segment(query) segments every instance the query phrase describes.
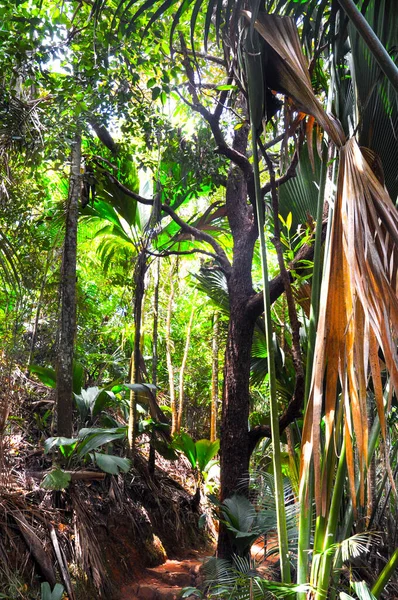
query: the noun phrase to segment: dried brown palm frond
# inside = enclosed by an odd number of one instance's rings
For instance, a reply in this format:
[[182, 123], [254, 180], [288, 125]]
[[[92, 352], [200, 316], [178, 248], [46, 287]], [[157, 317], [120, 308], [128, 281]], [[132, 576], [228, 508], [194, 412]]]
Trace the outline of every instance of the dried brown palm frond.
[[[312, 115], [328, 134], [337, 146], [344, 144], [345, 136], [340, 123], [330, 115], [327, 115], [312, 88], [307, 61], [302, 51], [296, 25], [293, 19], [289, 17], [283, 17], [273, 14], [268, 14], [261, 12], [258, 16], [254, 26], [266, 43], [266, 60], [265, 77], [267, 86], [276, 91], [281, 92], [293, 99], [296, 107], [302, 113]], [[251, 12], [243, 11], [244, 15], [250, 23], [252, 17]]]
[[[360, 500], [364, 502], [364, 472], [367, 466], [368, 431], [366, 405], [368, 382], [371, 377], [383, 437], [386, 438], [386, 429], [379, 352], [381, 352], [394, 389], [398, 391], [398, 366], [396, 345], [398, 334], [397, 270], [398, 266], [398, 214], [383, 184], [382, 168], [374, 152], [364, 148], [360, 149], [355, 139], [346, 140], [340, 123], [326, 113], [313, 91], [306, 60], [302, 52], [295, 23], [289, 18], [259, 13], [254, 27], [265, 41], [267, 61], [264, 76], [268, 86], [293, 98], [297, 110], [313, 116], [340, 150], [339, 174], [330, 245], [321, 295], [321, 309], [317, 332], [311, 390], [304, 422], [302, 449], [301, 482], [302, 490], [313, 458], [315, 475], [315, 497], [318, 514], [327, 515], [331, 481], [330, 474], [321, 472], [321, 422], [323, 410], [325, 415], [325, 447], [322, 451], [323, 457], [327, 457], [338, 428], [336, 415], [338, 411], [343, 424], [349, 478], [353, 503], [355, 507], [354, 448], [358, 448], [359, 470], [361, 475]], [[252, 14], [244, 12], [249, 22]], [[341, 401], [337, 396], [341, 389]]]
[[320, 452], [320, 427], [323, 403], [325, 407], [325, 455], [332, 441], [338, 407], [338, 389], [341, 384], [348, 471], [353, 502], [355, 506], [354, 460], [352, 439], [355, 435], [361, 474], [360, 499], [364, 500], [363, 474], [367, 464], [368, 431], [367, 427], [366, 394], [369, 376], [373, 381], [373, 387], [383, 438], [386, 431], [379, 353], [380, 349], [394, 389], [398, 391], [398, 376], [396, 343], [398, 335], [398, 308], [397, 285], [398, 251], [398, 214], [388, 194], [369, 165], [367, 152], [363, 153], [353, 138], [341, 149], [338, 184], [330, 246], [321, 296], [322, 311], [319, 319], [315, 351], [312, 387], [305, 419], [303, 437], [302, 476], [308, 468], [313, 454], [315, 470], [315, 494], [318, 513], [325, 515], [327, 511], [325, 500], [328, 496], [326, 486], [327, 475], [321, 477]]
[[3, 488], [8, 488], [11, 484], [12, 480], [6, 459], [6, 437], [5, 435], [7, 422], [11, 407], [11, 387], [10, 382], [11, 374], [4, 353], [0, 353], [0, 490]]
[[78, 493], [73, 492], [71, 497], [74, 513], [75, 545], [75, 549], [77, 562], [84, 573], [90, 578], [101, 597], [107, 597], [114, 592], [112, 584], [106, 576], [107, 571], [104, 554], [103, 554], [95, 532], [95, 518], [92, 513], [90, 505], [85, 503]]

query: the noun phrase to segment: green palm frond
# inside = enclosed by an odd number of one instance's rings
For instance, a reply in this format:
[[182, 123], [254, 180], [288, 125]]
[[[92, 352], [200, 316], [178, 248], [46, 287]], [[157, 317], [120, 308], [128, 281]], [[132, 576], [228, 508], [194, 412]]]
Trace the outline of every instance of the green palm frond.
[[[262, 535], [277, 529], [277, 516], [275, 498], [275, 490], [273, 474], [261, 469], [258, 469], [251, 472], [249, 476], [241, 479], [242, 489], [246, 489], [249, 484], [250, 494], [253, 499], [254, 505], [245, 498], [244, 501], [253, 507], [252, 512], [256, 517], [256, 524], [258, 535]], [[286, 520], [290, 551], [295, 554], [297, 548], [298, 528], [298, 517], [299, 507], [295, 500], [292, 484], [287, 477], [283, 482], [284, 502], [286, 510]], [[266, 557], [278, 552], [278, 547], [275, 545], [270, 547], [266, 553]]]
[[[398, 198], [398, 172], [397, 168], [398, 160], [398, 102], [396, 94], [381, 71], [373, 56], [355, 29], [350, 25], [348, 29], [354, 70], [355, 91], [357, 95], [359, 114], [359, 145], [372, 149], [380, 158], [383, 166], [386, 186], [392, 199]], [[395, 0], [371, 0], [367, 6], [365, 17], [385, 47], [396, 60], [398, 56], [398, 16]]]
[[372, 543], [381, 542], [381, 535], [375, 532], [370, 531], [356, 534], [342, 541], [340, 545], [340, 549], [343, 562], [348, 562], [370, 552], [372, 548]]
[[299, 161], [296, 172], [296, 177], [290, 179], [279, 187], [279, 207], [281, 215], [285, 220], [290, 212], [292, 215], [292, 222], [291, 231], [295, 232], [299, 224], [305, 225], [308, 221], [310, 217], [315, 218], [318, 204], [318, 193], [320, 177], [321, 161], [316, 150], [313, 154], [314, 158], [314, 170], [312, 166], [308, 150], [308, 144], [305, 144], [300, 153]]
[[193, 276], [197, 282], [196, 285], [197, 289], [205, 293], [224, 314], [229, 314], [229, 300], [227, 280], [223, 272], [219, 269], [202, 267], [199, 273], [193, 275]]
[[[238, 40], [236, 26], [242, 9], [244, 5], [243, 0], [229, 0], [225, 3], [220, 0], [145, 0], [140, 6], [137, 0], [119, 0], [113, 16], [112, 27], [119, 26], [128, 37], [143, 17], [148, 16], [143, 33], [144, 36], [150, 27], [157, 21], [170, 14], [170, 46], [173, 41], [173, 37], [179, 25], [189, 19], [192, 49], [195, 44], [195, 30], [197, 26], [199, 16], [204, 14], [203, 39], [203, 45], [206, 49], [212, 28], [217, 42], [224, 38], [235, 44]], [[323, 17], [330, 18], [331, 10], [328, 1], [324, 0], [320, 3], [312, 1], [298, 3], [297, 0], [281, 0], [265, 2], [265, 9], [269, 12], [290, 15], [301, 22], [303, 35], [308, 47], [318, 45], [321, 29], [319, 25]], [[261, 0], [252, 0], [245, 6], [252, 14], [252, 27], [261, 7]], [[95, 0], [92, 10], [92, 15], [96, 17], [105, 10], [106, 0]]]
[[40, 120], [40, 108], [39, 106], [43, 99], [27, 100], [8, 93], [4, 88], [0, 88], [0, 156], [4, 153], [15, 151], [33, 151], [43, 143], [42, 136], [43, 130], [43, 126]]
[[251, 557], [244, 557], [234, 556], [232, 562], [216, 558], [212, 558], [207, 561], [204, 566], [205, 578], [205, 584], [209, 587], [208, 598], [219, 598], [227, 600], [272, 600], [276, 598], [294, 598], [298, 592], [307, 592], [311, 587], [307, 585], [283, 584], [279, 582], [267, 580], [261, 577], [256, 564]]
[[7, 291], [11, 289], [19, 295], [21, 291], [20, 287], [21, 279], [18, 257], [15, 249], [5, 235], [0, 230], [0, 278], [3, 282]]

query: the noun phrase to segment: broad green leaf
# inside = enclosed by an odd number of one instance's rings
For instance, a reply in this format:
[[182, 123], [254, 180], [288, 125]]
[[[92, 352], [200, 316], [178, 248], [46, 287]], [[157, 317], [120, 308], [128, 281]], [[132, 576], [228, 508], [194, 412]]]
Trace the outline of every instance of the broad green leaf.
[[203, 593], [197, 588], [191, 587], [187, 587], [182, 589], [182, 593], [181, 598], [186, 598], [190, 597], [195, 596], [199, 598], [203, 598]]
[[201, 439], [203, 440], [198, 440], [195, 444], [196, 454], [196, 458], [199, 470], [204, 471], [207, 465], [219, 451], [220, 444], [219, 440], [212, 441], [205, 439]]
[[50, 586], [48, 582], [41, 583], [41, 600], [61, 600], [63, 596], [64, 592], [64, 588], [62, 584], [56, 583], [52, 591]]
[[207, 521], [207, 517], [206, 513], [202, 513], [204, 514], [201, 514], [198, 520], [198, 528], [200, 529], [204, 529], [205, 526]]
[[220, 85], [215, 88], [216, 89], [220, 91], [236, 90], [237, 88], [237, 86], [225, 84], [226, 85]]
[[106, 473], [116, 475], [119, 473], [119, 470], [126, 473], [130, 469], [131, 465], [131, 461], [129, 459], [111, 455], [94, 452], [94, 456], [96, 464], [100, 469]]
[[168, 444], [162, 440], [155, 440], [152, 442], [156, 451], [167, 460], [176, 460], [178, 459], [178, 455], [169, 444]]
[[240, 532], [249, 532], [251, 527], [253, 524], [256, 513], [254, 507], [246, 497], [235, 493], [232, 497], [226, 499], [221, 506], [222, 513], [226, 520], [227, 526], [229, 526]]
[[129, 389], [135, 392], [140, 392], [149, 393], [157, 389], [156, 388], [153, 384], [147, 384], [135, 383], [133, 384], [124, 384], [124, 387]]
[[[123, 430], [123, 432], [119, 432], [110, 430], [104, 430], [86, 435], [81, 443], [80, 443], [77, 451], [79, 456], [83, 456], [92, 451], [100, 447], [105, 444], [113, 442], [119, 439], [122, 439], [126, 437], [127, 429], [125, 428], [118, 428]], [[79, 433], [79, 437], [81, 436], [83, 429]]]
[[110, 393], [105, 390], [101, 389], [95, 386], [87, 389], [88, 390], [81, 389], [79, 394], [74, 393], [76, 402], [80, 415], [83, 420], [90, 414], [93, 417], [97, 416], [103, 409], [111, 399]]
[[376, 598], [369, 589], [365, 581], [359, 581], [355, 582], [356, 581], [352, 582], [352, 587], [354, 588], [355, 592], [360, 600], [376, 600]]
[[193, 469], [197, 468], [196, 467], [196, 450], [195, 443], [191, 437], [186, 433], [182, 432], [173, 440], [172, 445], [173, 448], [182, 451], [188, 459]]
[[121, 427], [110, 428], [92, 427], [82, 428], [78, 433], [78, 439], [83, 439], [92, 434], [101, 434], [105, 433], [114, 434], [120, 434], [127, 435], [127, 426], [119, 426]]
[[73, 365], [73, 392], [76, 394], [80, 393], [81, 390], [83, 385], [84, 375], [84, 370], [83, 365], [79, 362], [74, 360]]
[[34, 373], [43, 384], [49, 386], [47, 387], [55, 388], [56, 384], [56, 375], [55, 370], [51, 368], [43, 367], [32, 364], [29, 369], [31, 373]]
[[41, 483], [40, 487], [49, 490], [62, 490], [68, 487], [71, 480], [71, 476], [70, 473], [66, 473], [60, 469], [55, 469], [46, 475]]
[[56, 437], [51, 437], [47, 439], [46, 439], [44, 443], [44, 452], [47, 454], [54, 447], [60, 447], [73, 446], [73, 449], [78, 441], [74, 438]]

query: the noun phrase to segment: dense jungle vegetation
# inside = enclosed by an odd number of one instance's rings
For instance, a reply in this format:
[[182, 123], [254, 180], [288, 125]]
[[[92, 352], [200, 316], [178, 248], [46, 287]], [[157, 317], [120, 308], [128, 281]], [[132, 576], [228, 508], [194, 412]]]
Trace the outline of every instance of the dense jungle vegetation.
[[393, 0], [23, 0], [0, 0], [0, 595], [3, 599], [177, 598], [175, 587], [151, 596], [131, 586], [167, 558], [184, 559], [192, 550], [210, 556], [190, 585], [177, 589], [182, 597], [242, 600], [269, 598], [364, 600], [398, 598], [398, 504], [397, 500], [398, 446], [398, 210], [398, 5]]

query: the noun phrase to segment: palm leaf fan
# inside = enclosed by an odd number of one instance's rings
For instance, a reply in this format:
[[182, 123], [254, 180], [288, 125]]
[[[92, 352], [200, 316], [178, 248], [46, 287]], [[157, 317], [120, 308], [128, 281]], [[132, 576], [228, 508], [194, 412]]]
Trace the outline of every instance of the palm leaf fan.
[[197, 282], [196, 285], [197, 289], [205, 293], [224, 314], [229, 314], [229, 297], [227, 280], [223, 272], [219, 269], [202, 267], [198, 274], [193, 274], [193, 276]]
[[0, 155], [12, 151], [33, 151], [39, 145], [43, 143], [42, 136], [43, 126], [40, 120], [40, 111], [39, 106], [46, 98], [27, 100], [8, 94], [4, 88], [0, 88]]
[[316, 218], [318, 199], [318, 185], [320, 178], [320, 172], [321, 162], [317, 153], [313, 153], [314, 167], [311, 165], [311, 161], [307, 143], [303, 147], [301, 151], [295, 177], [291, 178], [280, 186], [279, 191], [279, 211], [282, 217], [286, 220], [290, 212], [292, 216], [292, 223], [290, 231], [294, 234], [297, 230], [299, 224], [305, 225], [311, 217]]
[[20, 270], [20, 266], [16, 251], [14, 247], [3, 233], [0, 230], [0, 278], [4, 283], [7, 289], [11, 289], [19, 295], [21, 294], [20, 283], [21, 283]]
[[378, 353], [380, 348], [394, 389], [398, 390], [397, 350], [398, 324], [397, 274], [398, 256], [398, 214], [388, 194], [372, 170], [355, 140], [351, 138], [341, 150], [338, 185], [330, 245], [321, 294], [321, 311], [318, 325], [311, 392], [304, 422], [301, 472], [303, 480], [313, 454], [315, 471], [315, 496], [318, 513], [326, 514], [326, 476], [321, 478], [320, 461], [320, 430], [322, 403], [325, 405], [326, 444], [325, 453], [331, 442], [338, 405], [337, 401], [339, 384], [341, 386], [344, 412], [348, 472], [354, 508], [355, 502], [354, 461], [352, 439], [355, 433], [361, 473], [360, 500], [364, 500], [363, 472], [367, 464], [368, 431], [367, 427], [366, 394], [368, 375], [372, 376], [378, 413], [383, 436], [386, 437], [386, 430], [379, 358]]
[[[331, 116], [326, 114], [321, 104], [314, 94], [308, 70], [307, 62], [302, 52], [295, 22], [291, 18], [260, 13], [255, 23], [255, 28], [266, 42], [267, 65], [266, 70], [266, 85], [272, 89], [282, 93], [292, 98], [298, 110], [306, 114], [312, 115], [328, 134], [335, 144], [339, 147], [344, 144], [345, 136], [340, 123]], [[249, 22], [252, 18], [251, 13], [247, 11], [242, 12]]]

